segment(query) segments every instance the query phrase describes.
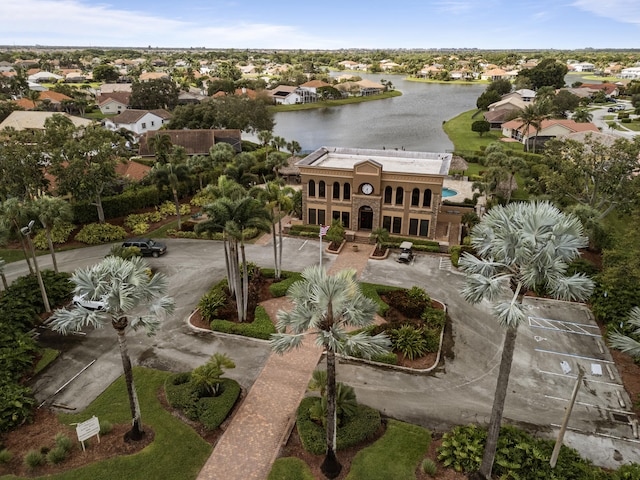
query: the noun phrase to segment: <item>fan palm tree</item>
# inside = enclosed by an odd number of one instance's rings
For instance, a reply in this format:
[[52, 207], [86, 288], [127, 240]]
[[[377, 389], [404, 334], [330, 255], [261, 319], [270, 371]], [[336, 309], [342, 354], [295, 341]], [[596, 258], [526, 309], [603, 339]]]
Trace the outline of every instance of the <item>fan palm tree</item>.
[[[460, 268], [467, 275], [462, 294], [466, 301], [475, 304], [487, 299], [493, 306], [493, 314], [506, 330], [500, 366], [486, 444], [480, 469], [478, 473], [480, 478], [489, 480], [495, 456], [515, 345], [518, 326], [527, 318], [522, 298], [529, 289], [542, 288], [552, 297], [565, 300], [582, 300], [588, 297], [593, 289], [593, 281], [582, 274], [566, 275], [567, 264], [580, 255], [579, 249], [587, 245], [589, 240], [583, 235], [582, 225], [577, 217], [565, 214], [548, 202], [532, 202], [528, 203], [514, 203], [492, 208], [471, 231], [471, 243], [479, 257], [464, 252], [460, 259]], [[509, 296], [505, 297], [505, 280], [510, 287]]]
[[323, 473], [329, 478], [335, 478], [340, 474], [341, 466], [335, 455], [337, 422], [336, 403], [336, 370], [335, 357], [336, 353], [357, 353], [366, 358], [387, 352], [390, 347], [390, 340], [383, 334], [372, 336], [365, 333], [348, 334], [347, 328], [362, 328], [372, 324], [377, 307], [373, 301], [362, 294], [357, 281], [355, 270], [343, 270], [334, 275], [328, 275], [324, 269], [318, 266], [313, 266], [305, 269], [302, 274], [303, 280], [294, 283], [289, 289], [288, 296], [294, 305], [292, 311], [278, 311], [277, 333], [272, 335], [270, 340], [272, 349], [281, 355], [300, 346], [307, 335], [311, 334], [316, 337], [316, 343], [326, 349], [327, 381], [326, 391], [327, 397], [327, 410], [326, 433], [327, 453], [321, 467]]
[[45, 231], [55, 273], [59, 273], [51, 233], [53, 227], [63, 223], [71, 222], [73, 215], [73, 211], [69, 203], [65, 200], [58, 197], [43, 196], [38, 198], [34, 201], [34, 210]]
[[637, 339], [640, 334], [640, 307], [635, 306], [631, 310], [626, 319], [627, 324], [634, 329], [628, 335], [618, 332], [614, 332], [609, 335], [609, 342], [612, 347], [616, 349], [629, 354], [634, 357], [640, 356], [640, 343]]
[[209, 218], [196, 226], [196, 232], [222, 232], [224, 245], [225, 261], [229, 291], [234, 297], [236, 301], [238, 320], [243, 323], [247, 318], [248, 311], [249, 275], [245, 250], [245, 239], [248, 228], [255, 228], [259, 231], [268, 232], [270, 227], [269, 214], [261, 202], [249, 196], [233, 199], [224, 196], [203, 208]]
[[139, 256], [128, 260], [113, 256], [108, 256], [99, 263], [85, 269], [78, 269], [70, 279], [75, 284], [74, 293], [87, 299], [102, 302], [103, 310], [89, 310], [83, 307], [57, 309], [50, 319], [53, 330], [66, 334], [88, 326], [99, 328], [109, 323], [116, 330], [132, 416], [132, 428], [124, 437], [133, 440], [140, 440], [144, 434], [142, 426], [140, 407], [135, 389], [126, 338], [127, 327], [137, 330], [141, 328], [151, 335], [157, 330], [163, 318], [174, 311], [174, 300], [166, 295], [168, 284], [167, 278], [161, 274], [149, 275], [147, 263]]
[[[275, 278], [279, 280], [281, 276], [283, 240], [282, 235], [282, 214], [285, 212], [290, 212], [293, 207], [293, 189], [290, 187], [284, 187], [277, 182], [273, 181], [267, 183], [264, 187], [256, 187], [258, 191], [257, 194], [259, 200], [263, 201], [270, 212], [272, 237], [273, 243], [275, 271]], [[278, 223], [278, 231], [276, 239], [276, 220]]]

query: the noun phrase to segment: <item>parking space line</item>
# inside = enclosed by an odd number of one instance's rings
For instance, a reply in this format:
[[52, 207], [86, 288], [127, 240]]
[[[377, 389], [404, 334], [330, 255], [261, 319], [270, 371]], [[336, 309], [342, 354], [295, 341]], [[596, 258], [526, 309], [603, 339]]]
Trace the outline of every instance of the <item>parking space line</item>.
[[305, 240], [301, 246], [300, 246], [298, 250], [300, 250], [307, 244], [308, 240]]
[[[601, 384], [609, 386], [618, 387], [623, 387], [623, 384], [619, 383], [608, 382], [597, 380], [595, 380], [590, 377], [585, 377], [585, 380], [589, 381], [590, 383]], [[541, 370], [538, 370], [539, 373], [555, 376], [560, 376], [573, 379], [575, 380], [577, 377], [576, 375], [572, 375], [560, 373]]]
[[536, 348], [535, 351], [542, 353], [547, 353], [555, 355], [564, 356], [573, 358], [577, 358], [591, 361], [603, 363], [608, 364], [612, 364], [615, 362], [602, 359], [592, 357], [588, 357], [579, 355], [553, 351], [541, 349]]
[[528, 318], [530, 327], [556, 331], [567, 333], [590, 336], [602, 338], [601, 337], [600, 333], [592, 333], [587, 330], [590, 329], [594, 329], [600, 332], [596, 325], [568, 322], [541, 317], [529, 316]]

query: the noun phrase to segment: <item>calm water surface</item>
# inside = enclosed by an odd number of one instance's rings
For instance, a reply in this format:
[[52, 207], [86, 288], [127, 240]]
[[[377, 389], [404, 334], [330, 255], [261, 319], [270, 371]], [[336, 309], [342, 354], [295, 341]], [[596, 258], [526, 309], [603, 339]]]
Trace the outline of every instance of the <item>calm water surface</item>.
[[331, 146], [382, 149], [403, 149], [417, 151], [444, 151], [453, 149], [453, 145], [442, 129], [442, 123], [461, 113], [475, 108], [477, 98], [486, 88], [485, 84], [465, 85], [429, 84], [405, 81], [402, 76], [379, 74], [361, 74], [362, 77], [378, 82], [382, 79], [390, 80], [403, 95], [387, 99], [343, 106], [302, 111], [276, 113], [274, 135], [283, 137], [288, 141], [297, 140], [305, 151], [312, 151], [321, 146]]

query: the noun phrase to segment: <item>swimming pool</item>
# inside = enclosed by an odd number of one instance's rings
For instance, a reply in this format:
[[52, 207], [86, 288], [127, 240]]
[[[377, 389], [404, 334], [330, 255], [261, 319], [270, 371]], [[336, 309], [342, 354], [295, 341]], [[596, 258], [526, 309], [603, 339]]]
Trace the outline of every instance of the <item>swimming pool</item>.
[[445, 198], [454, 196], [458, 194], [458, 192], [452, 189], [445, 187], [442, 190], [442, 198]]

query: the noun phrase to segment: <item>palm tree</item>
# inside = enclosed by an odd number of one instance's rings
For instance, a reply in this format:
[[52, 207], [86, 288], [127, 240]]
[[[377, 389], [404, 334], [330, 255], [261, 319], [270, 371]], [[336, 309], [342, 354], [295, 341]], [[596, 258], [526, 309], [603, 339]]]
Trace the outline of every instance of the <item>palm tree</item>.
[[245, 239], [248, 228], [255, 228], [259, 231], [266, 232], [270, 229], [269, 214], [261, 202], [249, 196], [233, 199], [223, 196], [204, 208], [209, 219], [196, 226], [196, 232], [222, 232], [224, 245], [226, 267], [229, 291], [235, 297], [238, 317], [239, 322], [244, 322], [247, 318], [248, 309], [249, 275], [245, 250]]
[[168, 161], [168, 157], [173, 148], [173, 144], [170, 136], [166, 134], [158, 134], [149, 139], [149, 144], [153, 150], [156, 159], [158, 163], [164, 164]]
[[0, 226], [8, 232], [12, 232], [19, 237], [21, 245], [27, 265], [31, 274], [35, 273], [30, 260], [31, 254], [23, 235], [20, 233], [22, 228], [27, 225], [31, 217], [31, 213], [27, 205], [16, 198], [9, 198], [0, 204]]
[[38, 101], [40, 100], [41, 92], [36, 90], [29, 90], [28, 95], [27, 93], [28, 99], [32, 101], [33, 103], [33, 108], [31, 109], [36, 109], [38, 105]]
[[376, 246], [376, 252], [381, 250], [381, 244], [389, 240], [389, 231], [385, 228], [378, 228], [372, 231], [371, 235], [374, 239]]
[[174, 300], [165, 295], [168, 287], [167, 278], [162, 274], [149, 275], [147, 263], [139, 256], [128, 260], [113, 256], [108, 256], [99, 263], [85, 269], [78, 269], [70, 279], [75, 284], [74, 293], [87, 299], [101, 302], [104, 306], [102, 310], [89, 310], [83, 307], [77, 307], [70, 310], [65, 308], [56, 310], [50, 319], [53, 330], [66, 334], [88, 326], [99, 328], [109, 323], [116, 330], [132, 416], [132, 429], [125, 435], [125, 439], [138, 440], [145, 434], [142, 427], [140, 407], [134, 385], [132, 370], [126, 339], [126, 330], [128, 326], [135, 330], [143, 328], [151, 335], [157, 330], [163, 318], [174, 311]]
[[[281, 276], [283, 240], [282, 235], [282, 216], [283, 212], [290, 212], [293, 207], [293, 189], [290, 187], [284, 187], [277, 182], [271, 181], [266, 184], [264, 188], [258, 187], [258, 198], [266, 204], [266, 208], [270, 211], [273, 246], [274, 254], [275, 274], [275, 278], [279, 280]], [[278, 237], [276, 242], [276, 227], [275, 229], [276, 219], [278, 223]]]
[[169, 156], [169, 161], [165, 163], [157, 162], [149, 174], [149, 180], [160, 188], [167, 186], [171, 190], [175, 206], [178, 223], [177, 228], [181, 230], [181, 220], [179, 194], [178, 190], [180, 183], [188, 180], [190, 171], [186, 163], [182, 161], [184, 156], [186, 156], [184, 148], [178, 145]]
[[289, 152], [290, 152], [292, 156], [294, 156], [302, 150], [300, 145], [298, 141], [292, 140], [293, 141], [287, 143], [286, 147]]
[[220, 384], [223, 382], [221, 377], [225, 368], [235, 368], [235, 364], [226, 354], [220, 353], [215, 353], [205, 364], [193, 370], [191, 377], [192, 382], [200, 389], [213, 396], [217, 396], [220, 391]]
[[63, 199], [58, 197], [43, 196], [38, 198], [34, 202], [34, 210], [45, 231], [55, 273], [59, 273], [51, 233], [53, 227], [63, 223], [71, 222], [73, 215], [73, 211], [69, 203]]
[[285, 141], [287, 140], [282, 137], [278, 136], [274, 136], [271, 141], [271, 146], [277, 150], [279, 152], [281, 148], [285, 147], [287, 142]]
[[278, 311], [277, 333], [271, 336], [271, 348], [280, 355], [300, 346], [306, 336], [310, 333], [316, 336], [316, 343], [321, 345], [326, 349], [327, 381], [327, 410], [326, 433], [327, 453], [321, 467], [322, 471], [327, 478], [336, 478], [342, 468], [335, 455], [337, 422], [336, 403], [336, 370], [335, 357], [336, 353], [357, 353], [366, 358], [387, 352], [390, 346], [390, 340], [383, 334], [372, 336], [362, 332], [352, 335], [348, 333], [347, 328], [362, 328], [372, 324], [377, 307], [373, 301], [362, 294], [357, 281], [355, 270], [343, 270], [334, 275], [328, 275], [324, 269], [318, 266], [313, 266], [305, 269], [302, 275], [303, 279], [295, 283], [289, 288], [288, 297], [293, 303], [292, 311]]
[[629, 336], [619, 332], [614, 332], [609, 335], [609, 341], [611, 346], [616, 349], [629, 354], [634, 357], [640, 356], [640, 343], [637, 339], [640, 334], [640, 307], [637, 306], [632, 308], [627, 317], [626, 321], [629, 326], [634, 327]]
[[520, 116], [521, 122], [522, 120], [523, 135], [527, 136], [527, 142], [528, 144], [529, 131], [532, 127], [534, 130], [533, 152], [535, 154], [537, 135], [543, 121], [547, 116], [543, 109], [538, 104], [534, 104], [532, 105], [527, 105], [523, 110]]
[[[533, 202], [529, 203], [514, 203], [492, 208], [471, 231], [471, 244], [476, 250], [478, 257], [466, 252], [460, 258], [460, 268], [467, 275], [462, 294], [468, 302], [475, 304], [485, 299], [493, 304], [493, 313], [506, 330], [500, 366], [486, 444], [478, 478], [489, 479], [494, 461], [518, 327], [527, 318], [523, 301], [525, 293], [532, 288], [543, 289], [552, 297], [565, 300], [582, 300], [588, 297], [593, 289], [593, 281], [582, 274], [566, 275], [567, 264], [580, 255], [579, 249], [587, 245], [589, 240], [583, 235], [582, 225], [577, 217], [565, 214], [548, 202]], [[505, 298], [505, 281], [509, 282], [511, 293]]]
[[[486, 162], [487, 166], [501, 170], [501, 173], [494, 176], [499, 177], [508, 177], [507, 202], [510, 202], [512, 191], [518, 188], [515, 178], [515, 174], [520, 170], [526, 168], [526, 162], [520, 157], [513, 155], [509, 155], [505, 152], [504, 147], [496, 142], [496, 144], [492, 144], [487, 147], [486, 154]], [[493, 147], [490, 152], [490, 147]]]
[[195, 155], [187, 159], [187, 165], [191, 173], [195, 175], [198, 179], [199, 185], [199, 189], [202, 190], [204, 186], [203, 185], [203, 180], [204, 174], [213, 168], [213, 163], [210, 157], [202, 155]]
[[580, 123], [588, 123], [592, 121], [593, 117], [593, 116], [589, 111], [588, 109], [584, 108], [577, 108], [574, 112], [572, 118], [575, 122]]

